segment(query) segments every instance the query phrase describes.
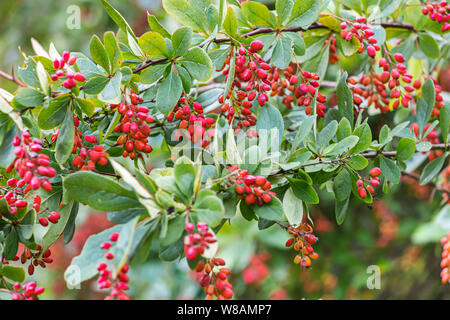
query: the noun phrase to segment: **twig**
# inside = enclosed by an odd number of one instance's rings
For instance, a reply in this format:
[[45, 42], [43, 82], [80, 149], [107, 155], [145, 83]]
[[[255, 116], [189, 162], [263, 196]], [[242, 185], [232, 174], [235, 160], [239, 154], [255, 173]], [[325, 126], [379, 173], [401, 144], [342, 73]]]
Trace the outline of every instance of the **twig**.
[[27, 85], [22, 82], [15, 77], [14, 74], [10, 75], [0, 70], [0, 76], [8, 80], [13, 82], [22, 87], [27, 87]]

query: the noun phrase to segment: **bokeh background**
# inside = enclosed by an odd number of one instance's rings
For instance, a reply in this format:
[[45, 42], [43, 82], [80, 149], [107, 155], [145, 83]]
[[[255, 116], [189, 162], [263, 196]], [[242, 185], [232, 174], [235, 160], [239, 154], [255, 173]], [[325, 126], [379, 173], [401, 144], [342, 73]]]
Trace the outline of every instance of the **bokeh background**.
[[[321, 240], [314, 246], [320, 257], [310, 270], [303, 270], [293, 263], [294, 251], [283, 247], [288, 235], [275, 226], [260, 232], [254, 223], [236, 219], [222, 229], [218, 236], [221, 247], [219, 256], [224, 257], [233, 271], [231, 279], [237, 299], [450, 299], [449, 285], [440, 284], [440, 258], [442, 247], [437, 240], [450, 228], [445, 219], [450, 213], [440, 212], [441, 194], [435, 195], [431, 187], [420, 187], [415, 179], [403, 178], [403, 183], [393, 188], [388, 195], [378, 195], [372, 208], [356, 202], [351, 203], [345, 222], [341, 227], [336, 224], [334, 214], [334, 202], [324, 191], [320, 192], [321, 204], [311, 209], [315, 230]], [[52, 41], [58, 50], [80, 51], [88, 54], [89, 39], [93, 33], [99, 35], [108, 30], [116, 31], [117, 27], [109, 18], [98, 0], [0, 0], [0, 70], [10, 73], [23, 61], [21, 52], [32, 53], [30, 38], [36, 38], [46, 49]], [[101, 299], [104, 295], [96, 290], [95, 280], [83, 284], [81, 289], [68, 289], [63, 278], [63, 273], [73, 257], [79, 253], [87, 237], [111, 225], [105, 213], [91, 211], [87, 208], [82, 208], [77, 221], [77, 231], [71, 243], [65, 247], [61, 241], [53, 247], [55, 262], [45, 270], [39, 269], [33, 277], [47, 287], [44, 299]], [[188, 299], [205, 297], [202, 290], [194, 283], [184, 260], [179, 263], [161, 263], [157, 257], [157, 251], [154, 246], [146, 264], [132, 268], [130, 296], [137, 299]], [[163, 12], [160, 0], [110, 0], [111, 4], [123, 14], [138, 35], [148, 31], [146, 16], [146, 11], [152, 12], [170, 30], [175, 30], [178, 23]], [[368, 289], [367, 281], [372, 274], [366, 271], [371, 264], [381, 269], [381, 289]], [[65, 23], [75, 8], [81, 9], [81, 29], [69, 29]], [[448, 60], [439, 64], [442, 70], [438, 70], [440, 84], [448, 88], [449, 71]], [[391, 115], [371, 120], [375, 130], [392, 121]], [[13, 91], [17, 88], [13, 83], [0, 78], [0, 87]]]

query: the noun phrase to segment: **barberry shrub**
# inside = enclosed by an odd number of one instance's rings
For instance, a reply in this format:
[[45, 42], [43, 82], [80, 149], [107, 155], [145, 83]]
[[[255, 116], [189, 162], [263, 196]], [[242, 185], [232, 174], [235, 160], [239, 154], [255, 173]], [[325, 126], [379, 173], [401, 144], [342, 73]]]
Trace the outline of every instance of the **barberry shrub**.
[[[186, 260], [207, 299], [231, 299], [235, 293], [230, 278], [233, 270], [221, 256], [218, 234], [223, 226], [243, 218], [256, 224], [259, 229], [280, 228], [286, 232], [286, 246], [295, 249], [291, 260], [304, 270], [318, 264], [320, 242], [314, 233], [314, 216], [309, 214], [311, 207], [318, 204], [321, 196], [334, 197], [336, 224], [343, 224], [350, 201], [360, 201], [369, 205], [401, 180], [402, 173], [418, 179], [421, 184], [432, 184], [448, 209], [448, 172], [450, 107], [435, 77], [442, 59], [448, 59], [448, 3], [431, 1], [355, 1], [276, 0], [274, 10], [256, 1], [218, 0], [162, 0], [165, 11], [184, 25], [171, 34], [153, 15], [148, 14], [148, 32], [137, 36], [120, 13], [104, 0], [102, 4], [118, 29], [91, 37], [88, 53], [61, 51], [52, 43], [48, 50], [34, 42], [35, 53], [29, 54], [15, 76], [8, 77], [19, 86], [12, 94], [0, 88], [0, 165], [3, 169], [0, 191], [0, 290], [15, 299], [35, 299], [45, 290], [34, 282], [20, 283], [36, 269], [52, 263], [51, 246], [63, 233], [65, 244], [71, 241], [80, 204], [105, 212], [116, 225], [88, 238], [80, 255], [74, 257], [64, 279], [72, 286], [95, 277], [108, 299], [129, 299], [129, 270], [146, 260], [150, 246], [158, 246], [161, 261]], [[442, 282], [448, 282], [447, 257], [444, 246]], [[389, 116], [395, 125], [376, 125]]]

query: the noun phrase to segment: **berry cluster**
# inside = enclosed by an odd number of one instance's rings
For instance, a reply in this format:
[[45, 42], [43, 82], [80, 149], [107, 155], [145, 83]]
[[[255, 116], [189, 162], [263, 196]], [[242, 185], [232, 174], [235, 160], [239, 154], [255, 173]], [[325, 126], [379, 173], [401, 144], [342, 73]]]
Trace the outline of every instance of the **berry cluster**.
[[270, 256], [268, 252], [263, 252], [259, 254], [255, 254], [251, 255], [250, 260], [248, 265], [243, 269], [242, 274], [243, 281], [248, 285], [253, 284], [257, 284], [263, 281], [269, 274], [269, 270], [266, 263]]
[[372, 194], [376, 193], [373, 187], [377, 187], [379, 185], [380, 181], [378, 177], [381, 173], [381, 169], [377, 167], [375, 167], [371, 169], [369, 173], [371, 177], [368, 182], [364, 180], [366, 179], [361, 179], [357, 180], [356, 185], [358, 187], [357, 192], [359, 196], [363, 199], [367, 197], [367, 192], [368, 190], [370, 194]]
[[197, 273], [198, 282], [204, 289], [207, 295], [205, 300], [212, 300], [216, 296], [218, 300], [227, 300], [231, 299], [233, 295], [233, 291], [231, 283], [227, 281], [227, 277], [230, 273], [230, 270], [228, 268], [224, 268], [225, 262], [222, 258], [214, 258], [206, 262], [206, 263], [200, 260], [195, 269]]
[[441, 274], [441, 279], [443, 284], [450, 282], [450, 274], [449, 270], [450, 264], [450, 231], [449, 233], [441, 239], [441, 243], [443, 246], [443, 250], [441, 255], [442, 259], [440, 265], [442, 269], [440, 276]]
[[363, 52], [365, 48], [363, 41], [366, 40], [368, 44], [366, 49], [369, 56], [373, 58], [375, 57], [377, 51], [381, 49], [379, 45], [377, 45], [377, 40], [373, 37], [374, 33], [366, 23], [365, 25], [366, 19], [363, 17], [357, 17], [354, 22], [350, 20], [345, 20], [340, 24], [341, 32], [340, 34], [343, 39], [350, 42], [355, 37], [360, 43], [360, 47], [358, 50], [359, 54]]
[[18, 282], [16, 282], [13, 286], [14, 292], [12, 292], [11, 300], [38, 300], [38, 296], [44, 292], [45, 288], [41, 286], [40, 287], [36, 287], [36, 282], [34, 281], [30, 281], [32, 282], [27, 282], [22, 285]]
[[363, 99], [366, 99], [368, 107], [372, 105], [383, 113], [391, 111], [391, 101], [393, 109], [397, 109], [400, 105], [407, 108], [413, 97], [411, 94], [416, 90], [420, 89], [421, 85], [421, 81], [415, 80], [412, 84], [412, 75], [407, 73], [406, 67], [403, 63], [405, 60], [401, 53], [396, 53], [392, 55], [388, 52], [386, 58], [381, 58], [378, 63], [383, 70], [381, 73], [371, 72], [367, 75], [362, 75], [358, 80], [349, 77], [348, 82], [351, 86], [350, 88], [353, 94], [353, 102], [360, 109], [364, 109], [363, 105]]
[[237, 165], [230, 168], [230, 172], [237, 171], [237, 175], [230, 176], [230, 180], [229, 187], [233, 184], [235, 185], [234, 188], [240, 199], [244, 199], [248, 205], [252, 205], [256, 203], [261, 206], [265, 203], [270, 203], [273, 197], [278, 197], [274, 192], [270, 191], [271, 187], [271, 183], [263, 176], [254, 176], [249, 174], [247, 170], [238, 170]]
[[[28, 267], [28, 274], [33, 275], [35, 267], [39, 266], [46, 269], [46, 264], [50, 264], [54, 261], [51, 257], [51, 253], [50, 249], [48, 249], [42, 253], [42, 246], [38, 244], [37, 249], [32, 251], [32, 250], [28, 248], [24, 248], [20, 257], [21, 264], [26, 264], [29, 259], [30, 263]], [[19, 260], [18, 255], [12, 260]]]
[[145, 106], [137, 106], [144, 101], [140, 96], [133, 92], [130, 93], [130, 103], [122, 102], [117, 105], [111, 104], [110, 106], [113, 110], [117, 108], [117, 110], [122, 116], [121, 122], [115, 127], [115, 132], [122, 133], [117, 140], [117, 145], [124, 147], [123, 157], [129, 157], [133, 160], [138, 156], [142, 157], [142, 153], [150, 153], [152, 150], [151, 144], [147, 144], [151, 129], [147, 123], [151, 123], [156, 120], [149, 113], [149, 108]]
[[[183, 96], [179, 100], [173, 111], [168, 114], [167, 119], [170, 122], [175, 121], [179, 121], [178, 126], [179, 130], [175, 132], [175, 139], [180, 141], [181, 135], [185, 136], [194, 143], [200, 142], [205, 149], [209, 144], [214, 135], [214, 130], [209, 130], [216, 121], [212, 118], [205, 117], [203, 113], [203, 106], [195, 101], [191, 105], [188, 98]], [[203, 139], [206, 134], [210, 138]]]
[[42, 141], [36, 138], [31, 139], [31, 134], [27, 131], [22, 132], [22, 139], [17, 136], [13, 138], [13, 145], [15, 146], [14, 153], [16, 157], [14, 161], [6, 170], [9, 174], [15, 168], [20, 178], [17, 182], [16, 186], [19, 188], [25, 187], [24, 193], [26, 193], [32, 189], [38, 189], [41, 187], [48, 192], [52, 190], [51, 184], [47, 178], [53, 178], [56, 174], [56, 170], [52, 167], [50, 167], [50, 160], [48, 155], [40, 153], [42, 150]]
[[[112, 288], [111, 292], [104, 300], [128, 300], [130, 299], [127, 294], [123, 292], [129, 289], [128, 283], [129, 281], [128, 270], [129, 272], [129, 267], [128, 263], [125, 263], [117, 274], [117, 276], [114, 275], [113, 271], [108, 269], [107, 263], [103, 262], [98, 264], [97, 269], [99, 272], [99, 276], [97, 280], [99, 290]], [[108, 250], [112, 247], [112, 243], [110, 242], [116, 243], [119, 237], [119, 233], [115, 232], [111, 234], [109, 238], [111, 242], [108, 241], [103, 242], [99, 247], [104, 250]], [[114, 259], [114, 254], [109, 251], [105, 252], [105, 257], [108, 261]]]
[[298, 252], [294, 259], [294, 264], [299, 264], [303, 267], [307, 268], [311, 266], [311, 259], [316, 260], [320, 257], [314, 250], [312, 246], [314, 244], [318, 241], [317, 237], [313, 235], [313, 228], [306, 221], [305, 217], [302, 222], [298, 227], [290, 226], [288, 228], [288, 233], [293, 237], [288, 239], [286, 243], [286, 247], [290, 247], [293, 245], [294, 250]]
[[[319, 83], [319, 77], [317, 74], [301, 70], [299, 66], [292, 63], [280, 74], [279, 70], [275, 68], [269, 75], [269, 79], [272, 81], [271, 84], [272, 91], [271, 96], [277, 95], [283, 97], [282, 102], [289, 110], [292, 106], [292, 104], [295, 100], [296, 105], [301, 106], [305, 106], [305, 113], [309, 115], [313, 114], [312, 103], [314, 100]], [[326, 98], [322, 93], [317, 93], [317, 115], [323, 118], [326, 106], [324, 105]], [[287, 95], [285, 90], [291, 91]], [[299, 73], [300, 78], [295, 74]], [[281, 75], [285, 78], [280, 79]]]
[[329, 39], [325, 40], [324, 46], [325, 45], [327, 45], [329, 41], [330, 42], [329, 51], [329, 62], [330, 64], [334, 64], [339, 61], [339, 58], [337, 54], [336, 40], [336, 36], [332, 35]]
[[[270, 82], [268, 79], [268, 72], [271, 68], [261, 56], [257, 52], [263, 50], [263, 43], [255, 39], [248, 48], [241, 46], [237, 52], [235, 59], [235, 75], [229, 75], [230, 67], [224, 67], [230, 65], [231, 57], [227, 57], [222, 68], [222, 74], [227, 77], [232, 76], [234, 79], [230, 90], [225, 97], [223, 95], [219, 97], [219, 101], [222, 105], [221, 110], [226, 116], [229, 124], [234, 123], [237, 119], [237, 125], [236, 130], [239, 131], [243, 127], [247, 128], [256, 125], [256, 118], [252, 113], [251, 109], [255, 98], [260, 106], [264, 106], [270, 97], [265, 93], [271, 89]], [[235, 87], [238, 91], [233, 95]], [[243, 86], [246, 82], [245, 91]]]
[[71, 66], [75, 64], [77, 59], [76, 56], [71, 56], [69, 51], [64, 51], [60, 60], [56, 59], [53, 62], [53, 66], [56, 70], [55, 74], [51, 74], [51, 78], [54, 82], [62, 79], [60, 78], [66, 78], [61, 84], [67, 89], [71, 89], [77, 86], [77, 82], [85, 82], [85, 76], [79, 72], [73, 73], [69, 70], [64, 68], [66, 63]]
[[443, 32], [450, 30], [450, 23], [448, 22], [450, 18], [450, 5], [444, 0], [436, 2], [429, 2], [425, 4], [422, 8], [422, 12], [424, 15], [428, 15], [430, 19], [437, 22], [442, 23], [441, 30]]
[[203, 222], [198, 222], [196, 227], [198, 232], [194, 232], [196, 226], [192, 223], [188, 222], [185, 227], [186, 231], [189, 233], [184, 239], [184, 251], [188, 260], [193, 260], [197, 259], [199, 255], [201, 255], [208, 249], [210, 244], [214, 243], [217, 241], [214, 236], [209, 230], [207, 224]]

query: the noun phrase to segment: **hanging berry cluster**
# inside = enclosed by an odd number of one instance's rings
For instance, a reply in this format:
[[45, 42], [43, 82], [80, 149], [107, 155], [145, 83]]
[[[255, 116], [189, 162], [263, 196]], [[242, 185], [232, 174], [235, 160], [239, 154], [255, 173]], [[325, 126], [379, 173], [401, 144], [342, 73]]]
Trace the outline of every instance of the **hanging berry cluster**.
[[[129, 271], [129, 267], [128, 263], [125, 263], [118, 272], [114, 273], [112, 269], [108, 269], [108, 263], [102, 262], [97, 265], [97, 269], [99, 272], [99, 276], [97, 280], [98, 285], [98, 289], [102, 290], [105, 289], [111, 289], [109, 294], [104, 300], [128, 300], [130, 299], [124, 291], [127, 291], [129, 288], [128, 284], [129, 280], [128, 271]], [[115, 232], [110, 235], [109, 239], [111, 242], [107, 241], [103, 242], [99, 247], [104, 250], [109, 250], [112, 246], [117, 241], [119, 237], [119, 233]], [[105, 258], [108, 260], [114, 260], [114, 254], [109, 251], [105, 252]]]
[[227, 300], [231, 299], [233, 295], [233, 291], [231, 283], [227, 280], [227, 276], [230, 274], [230, 270], [228, 268], [224, 268], [225, 264], [224, 260], [220, 258], [213, 258], [205, 262], [201, 261], [200, 260], [195, 269], [197, 273], [198, 282], [200, 286], [204, 288], [206, 295], [207, 293], [206, 300], [212, 300], [215, 296], [219, 300]]
[[22, 285], [18, 282], [16, 282], [13, 286], [13, 290], [11, 298], [13, 300], [38, 300], [38, 296], [42, 294], [45, 290], [45, 288], [41, 286], [36, 288], [36, 284], [37, 285], [35, 281], [30, 281], [32, 282], [27, 282]]
[[57, 72], [51, 75], [51, 79], [54, 81], [65, 79], [61, 84], [67, 89], [71, 89], [77, 86], [77, 82], [81, 82], [81, 83], [85, 82], [85, 76], [78, 72], [74, 73], [67, 68], [65, 69], [66, 63], [71, 66], [75, 64], [77, 59], [76, 56], [71, 56], [69, 51], [64, 51], [60, 60], [56, 59], [53, 62], [53, 66]]
[[443, 32], [450, 30], [450, 23], [448, 22], [450, 17], [450, 5], [445, 0], [434, 2], [426, 2], [422, 8], [422, 14], [428, 15], [430, 19], [439, 23], [442, 23], [441, 30]]
[[412, 75], [407, 73], [406, 66], [401, 62], [405, 61], [403, 55], [399, 53], [392, 54], [387, 52], [386, 58], [381, 58], [378, 63], [383, 70], [381, 73], [371, 72], [367, 75], [362, 74], [358, 81], [354, 78], [348, 79], [353, 96], [353, 102], [357, 105], [359, 109], [364, 109], [363, 103], [363, 99], [366, 99], [368, 107], [372, 105], [383, 113], [390, 112], [391, 108], [395, 110], [401, 105], [408, 108], [409, 102], [413, 99], [412, 93], [421, 88], [421, 81], [415, 80], [412, 84]]
[[328, 44], [328, 42], [330, 43], [329, 50], [329, 62], [330, 64], [334, 64], [338, 62], [339, 60], [339, 58], [337, 54], [336, 41], [336, 36], [332, 35], [329, 39], [325, 40], [324, 46]]
[[189, 221], [185, 226], [186, 231], [189, 233], [184, 239], [184, 251], [188, 260], [193, 260], [197, 259], [199, 255], [201, 255], [208, 249], [210, 244], [217, 242], [213, 234], [210, 232], [207, 224], [203, 222], [198, 222], [196, 226], [198, 232], [195, 232], [195, 225]]
[[316, 251], [315, 253], [312, 246], [318, 241], [317, 237], [313, 235], [313, 228], [307, 223], [305, 217], [299, 227], [289, 226], [287, 230], [292, 237], [286, 241], [286, 247], [290, 247], [293, 246], [294, 250], [298, 252], [294, 259], [294, 264], [300, 264], [301, 267], [309, 268], [311, 265], [311, 259], [316, 260], [320, 257]]
[[126, 101], [118, 104], [111, 104], [110, 107], [113, 110], [117, 108], [117, 110], [122, 116], [121, 122], [115, 127], [115, 132], [122, 133], [117, 140], [117, 145], [122, 146], [124, 149], [122, 156], [126, 158], [129, 157], [133, 160], [137, 157], [142, 157], [142, 152], [147, 154], [152, 151], [152, 147], [148, 142], [148, 136], [150, 135], [151, 129], [148, 123], [153, 123], [155, 120], [153, 116], [149, 115], [149, 108], [145, 106], [138, 106], [138, 104], [142, 103], [143, 99], [133, 91], [130, 93], [130, 104]]
[[450, 264], [450, 231], [448, 234], [441, 239], [441, 243], [443, 246], [443, 250], [441, 255], [442, 259], [440, 265], [442, 269], [440, 276], [441, 276], [441, 280], [443, 284], [448, 283], [450, 282], [450, 274], [449, 270]]
[[230, 176], [228, 185], [231, 186], [234, 184], [234, 188], [239, 198], [244, 200], [249, 205], [257, 204], [261, 206], [266, 203], [270, 203], [273, 197], [278, 197], [274, 192], [270, 191], [271, 187], [271, 183], [263, 176], [254, 176], [249, 174], [247, 170], [238, 170], [237, 165], [230, 168], [231, 172], [237, 171], [237, 174]]
[[376, 193], [373, 187], [375, 187], [379, 186], [380, 181], [378, 177], [381, 173], [381, 169], [377, 167], [375, 167], [371, 169], [369, 173], [371, 177], [370, 179], [361, 179], [357, 180], [356, 185], [358, 187], [357, 192], [359, 196], [363, 199], [367, 197], [367, 192], [368, 190], [370, 194], [372, 194]]
[[[42, 253], [42, 246], [38, 244], [36, 250], [32, 250], [25, 247], [20, 257], [20, 261], [22, 264], [26, 264], [29, 259], [30, 263], [27, 270], [29, 275], [33, 275], [35, 268], [39, 266], [46, 269], [46, 264], [50, 264], [54, 261], [51, 257], [51, 253], [50, 249], [48, 249]], [[13, 260], [18, 260], [19, 258], [17, 255]]]
[[[373, 37], [374, 33], [366, 23], [365, 25], [366, 19], [363, 17], [359, 17], [354, 20], [356, 21], [349, 20], [345, 20], [340, 24], [341, 32], [340, 31], [341, 38], [349, 42], [355, 37], [360, 43], [360, 47], [357, 52], [362, 53], [364, 50], [366, 48], [367, 53], [370, 57], [374, 58], [376, 54], [376, 51], [380, 51], [381, 47], [377, 44], [377, 40]], [[367, 48], [366, 47], [363, 42], [365, 39], [368, 43]]]
[[[223, 104], [221, 108], [222, 112], [226, 117], [230, 125], [236, 122], [236, 130], [238, 131], [244, 127], [248, 128], [256, 125], [256, 119], [251, 110], [255, 98], [260, 106], [264, 106], [270, 97], [265, 93], [271, 89], [268, 77], [268, 71], [271, 67], [266, 62], [257, 52], [263, 50], [263, 43], [257, 40], [251, 42], [250, 47], [241, 46], [237, 52], [235, 58], [235, 75], [229, 75], [230, 70], [229, 66], [231, 61], [231, 57], [227, 57], [222, 68], [222, 74], [228, 77], [232, 76], [234, 80], [226, 96], [219, 96], [219, 103]], [[233, 95], [235, 87], [237, 90], [236, 95]], [[245, 88], [242, 87], [245, 82]]]
[[[179, 100], [173, 111], [168, 114], [167, 119], [169, 122], [178, 121], [178, 127], [180, 130], [175, 131], [175, 140], [180, 140], [183, 135], [194, 143], [200, 143], [203, 148], [207, 148], [214, 135], [214, 130], [209, 130], [215, 122], [214, 118], [205, 117], [203, 107], [201, 104], [195, 101], [191, 103], [186, 96], [182, 96]], [[204, 137], [208, 134], [208, 138]]]
[[[281, 101], [288, 109], [292, 108], [292, 102], [299, 106], [305, 106], [305, 113], [309, 115], [313, 114], [312, 104], [316, 95], [316, 92], [319, 86], [319, 77], [317, 74], [301, 70], [301, 67], [292, 63], [283, 71], [273, 67], [268, 77], [271, 82], [271, 97], [276, 95], [283, 97]], [[326, 109], [325, 104], [326, 100], [326, 96], [317, 91], [317, 104], [316, 112], [319, 117], [323, 117]], [[300, 78], [295, 74], [299, 73]]]
[[17, 187], [20, 188], [25, 187], [24, 193], [28, 193], [32, 189], [37, 189], [42, 188], [48, 192], [52, 190], [51, 184], [47, 178], [53, 178], [56, 174], [56, 170], [50, 166], [50, 160], [48, 155], [40, 153], [42, 150], [42, 141], [36, 138], [31, 139], [31, 135], [28, 131], [24, 131], [21, 139], [17, 136], [13, 138], [13, 145], [15, 146], [14, 153], [16, 157], [14, 161], [6, 170], [9, 174], [15, 168], [20, 178], [17, 182]]

